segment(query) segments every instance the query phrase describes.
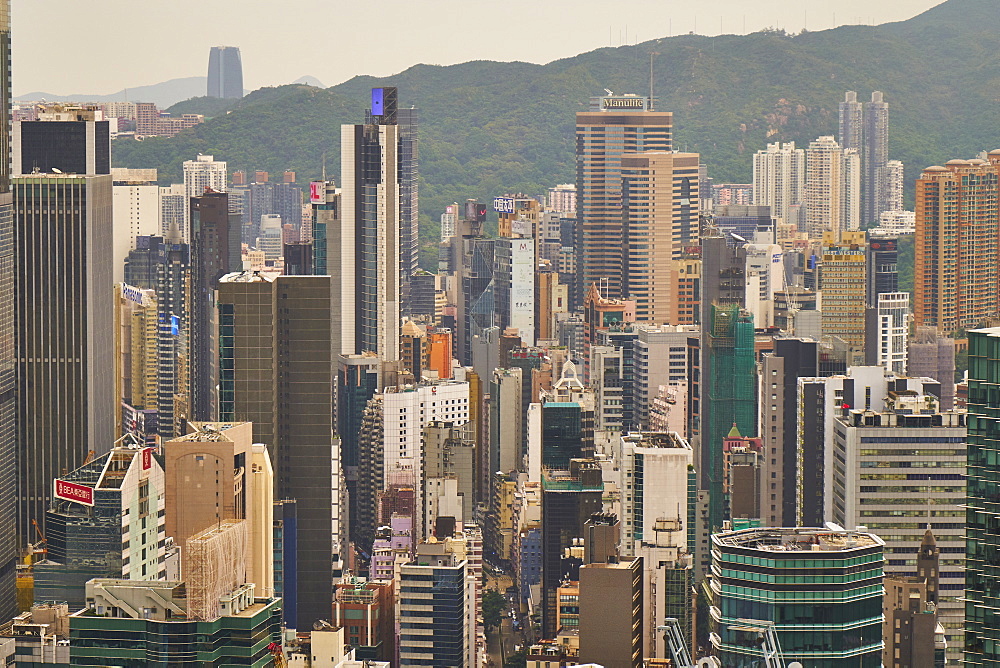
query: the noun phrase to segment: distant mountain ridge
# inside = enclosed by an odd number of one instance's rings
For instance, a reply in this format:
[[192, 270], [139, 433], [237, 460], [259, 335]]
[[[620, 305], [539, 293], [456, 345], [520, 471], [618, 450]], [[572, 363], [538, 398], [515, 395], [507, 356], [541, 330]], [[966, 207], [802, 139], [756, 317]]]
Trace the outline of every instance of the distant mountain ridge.
[[302, 182], [319, 177], [325, 160], [328, 174], [338, 175], [340, 124], [362, 122], [370, 86], [397, 85], [401, 104], [420, 108], [421, 234], [429, 261], [438, 232], [438, 218], [445, 205], [474, 196], [483, 199], [507, 192], [539, 193], [551, 185], [575, 181], [574, 116], [606, 88], [619, 92], [648, 92], [650, 52], [655, 52], [654, 86], [658, 109], [674, 111], [675, 147], [699, 152], [716, 182], [749, 182], [753, 152], [774, 141], [795, 141], [803, 145], [820, 135], [837, 134], [837, 107], [847, 89], [867, 100], [872, 90], [884, 91], [891, 113], [890, 158], [905, 161], [908, 187], [923, 167], [1000, 146], [1000, 56], [993, 45], [1000, 23], [997, 0], [949, 0], [909, 20], [877, 26], [848, 26], [796, 35], [770, 30], [739, 36], [681, 35], [618, 48], [603, 48], [543, 65], [476, 61], [450, 66], [416, 65], [392, 77], [359, 76], [326, 90], [296, 84], [255, 91], [215, 118], [173, 138], [116, 142], [113, 155], [117, 166], [158, 167], [163, 179], [179, 179], [183, 161], [202, 151], [228, 161], [231, 169], [295, 170]]
[[202, 76], [172, 79], [161, 83], [130, 88], [106, 95], [88, 94], [60, 95], [42, 92], [32, 92], [14, 97], [14, 101], [33, 101], [43, 99], [53, 102], [62, 101], [95, 102], [127, 101], [140, 102], [153, 102], [160, 108], [166, 108], [180, 101], [199, 96], [204, 96], [207, 90], [207, 78]]

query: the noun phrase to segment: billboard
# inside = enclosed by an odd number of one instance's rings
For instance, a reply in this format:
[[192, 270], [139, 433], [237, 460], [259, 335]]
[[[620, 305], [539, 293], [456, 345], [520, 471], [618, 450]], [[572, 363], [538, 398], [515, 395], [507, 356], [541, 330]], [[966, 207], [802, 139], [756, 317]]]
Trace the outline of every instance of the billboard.
[[94, 489], [91, 487], [57, 479], [55, 481], [55, 497], [64, 500], [78, 503], [89, 506], [94, 506]]
[[123, 298], [141, 305], [143, 304], [143, 292], [138, 288], [122, 283], [121, 286], [121, 294]]
[[325, 184], [321, 181], [314, 181], [310, 183], [310, 203], [315, 204], [321, 204], [325, 203]]
[[496, 197], [494, 200], [494, 210], [499, 213], [515, 213], [515, 201], [513, 198], [501, 197]]
[[371, 114], [374, 116], [380, 116], [384, 115], [384, 88], [371, 88]]

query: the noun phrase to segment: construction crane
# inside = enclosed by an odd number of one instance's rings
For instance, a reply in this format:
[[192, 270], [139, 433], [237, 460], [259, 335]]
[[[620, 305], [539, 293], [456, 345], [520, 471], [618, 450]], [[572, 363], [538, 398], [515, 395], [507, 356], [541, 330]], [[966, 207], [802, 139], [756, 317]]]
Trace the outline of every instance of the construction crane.
[[665, 632], [665, 639], [671, 656], [672, 664], [675, 668], [719, 668], [721, 665], [715, 657], [706, 657], [694, 662], [688, 649], [680, 629], [679, 620], [675, 618], [665, 618], [666, 626], [658, 626], [656, 630]]
[[786, 665], [781, 650], [774, 623], [769, 621], [746, 619], [738, 619], [736, 624], [729, 624], [729, 630], [753, 633], [757, 633], [765, 668], [803, 668], [801, 663], [796, 661]]
[[[803, 668], [802, 664], [796, 661], [786, 665], [783, 658], [773, 622], [747, 619], [739, 619], [736, 624], [729, 625], [730, 631], [742, 631], [759, 634], [759, 640], [765, 668]], [[694, 662], [687, 647], [680, 629], [679, 621], [675, 618], [666, 618], [666, 625], [657, 627], [657, 631], [664, 631], [673, 666], [677, 668], [720, 668], [721, 664], [716, 657], [705, 657]]]

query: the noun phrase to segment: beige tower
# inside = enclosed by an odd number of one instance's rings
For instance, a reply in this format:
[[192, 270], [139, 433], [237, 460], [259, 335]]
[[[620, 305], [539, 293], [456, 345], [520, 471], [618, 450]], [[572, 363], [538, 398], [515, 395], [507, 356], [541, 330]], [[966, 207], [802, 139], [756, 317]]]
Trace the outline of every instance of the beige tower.
[[273, 551], [270, 539], [272, 529], [273, 477], [266, 446], [252, 444], [253, 424], [248, 422], [236, 423], [191, 422], [192, 433], [166, 442], [163, 448], [166, 476], [166, 533], [181, 547], [185, 571], [191, 564], [184, 547], [193, 536], [213, 527], [221, 527], [231, 520], [246, 520], [248, 537], [247, 580], [266, 593], [273, 592]]
[[824, 335], [837, 336], [855, 350], [863, 350], [865, 329], [866, 254], [865, 232], [851, 231], [838, 235], [832, 232], [824, 233], [820, 285], [822, 304], [822, 331]]
[[806, 178], [805, 195], [807, 231], [810, 238], [818, 240], [823, 237], [824, 232], [842, 230], [843, 204], [843, 150], [832, 136], [823, 136], [812, 142], [806, 151]]
[[695, 153], [681, 153], [664, 151], [625, 154], [621, 157], [623, 228], [622, 240], [623, 276], [623, 294], [636, 303], [636, 321], [663, 324], [676, 324], [670, 320], [677, 310], [677, 284], [674, 263], [680, 260], [684, 247], [696, 244], [699, 234], [699, 155]]
[[158, 404], [158, 337], [157, 301], [154, 290], [142, 290], [120, 282], [115, 287], [114, 315], [115, 333], [115, 438], [121, 437], [123, 428], [122, 411], [122, 401], [135, 409], [156, 409]]

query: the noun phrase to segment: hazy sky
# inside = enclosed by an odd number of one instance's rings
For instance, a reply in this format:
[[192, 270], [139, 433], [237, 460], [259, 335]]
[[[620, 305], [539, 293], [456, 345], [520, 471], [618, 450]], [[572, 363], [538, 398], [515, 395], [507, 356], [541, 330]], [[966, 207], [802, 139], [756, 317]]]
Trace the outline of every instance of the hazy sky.
[[206, 73], [209, 47], [224, 44], [241, 47], [246, 89], [291, 82], [303, 75], [317, 76], [328, 87], [358, 74], [390, 75], [416, 63], [449, 64], [479, 59], [543, 63], [608, 45], [631, 43], [691, 31], [703, 34], [752, 32], [771, 25], [791, 31], [825, 29], [848, 23], [878, 23], [903, 20], [938, 4], [941, 0], [616, 0], [378, 0], [12, 0], [13, 86], [15, 94], [30, 92], [107, 94], [126, 88]]

